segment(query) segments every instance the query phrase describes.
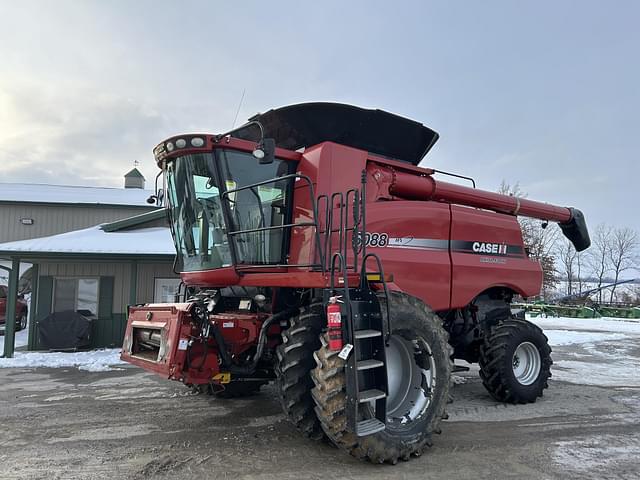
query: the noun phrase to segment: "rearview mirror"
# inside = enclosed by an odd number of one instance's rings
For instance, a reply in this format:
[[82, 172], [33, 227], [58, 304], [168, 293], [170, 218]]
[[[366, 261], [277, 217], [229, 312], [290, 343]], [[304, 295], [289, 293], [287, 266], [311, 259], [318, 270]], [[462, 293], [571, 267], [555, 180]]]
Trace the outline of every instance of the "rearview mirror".
[[274, 162], [275, 158], [275, 140], [272, 138], [263, 138], [257, 145], [253, 152], [253, 156], [258, 160], [259, 164], [270, 164]]

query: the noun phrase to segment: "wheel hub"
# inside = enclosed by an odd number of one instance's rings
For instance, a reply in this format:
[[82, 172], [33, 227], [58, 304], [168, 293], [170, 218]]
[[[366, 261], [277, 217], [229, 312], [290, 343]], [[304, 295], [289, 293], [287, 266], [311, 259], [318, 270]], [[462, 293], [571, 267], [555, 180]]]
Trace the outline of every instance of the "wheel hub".
[[435, 363], [428, 344], [420, 339], [412, 341], [394, 333], [389, 340], [389, 345], [386, 350], [386, 364], [388, 384], [387, 415], [389, 423], [398, 422], [402, 424], [413, 421], [424, 413], [430, 407], [432, 391], [435, 385], [436, 375]]
[[536, 346], [530, 342], [524, 342], [519, 344], [514, 353], [512, 359], [512, 367], [515, 378], [521, 385], [530, 385], [534, 383], [538, 377], [541, 369], [541, 359], [540, 354]]

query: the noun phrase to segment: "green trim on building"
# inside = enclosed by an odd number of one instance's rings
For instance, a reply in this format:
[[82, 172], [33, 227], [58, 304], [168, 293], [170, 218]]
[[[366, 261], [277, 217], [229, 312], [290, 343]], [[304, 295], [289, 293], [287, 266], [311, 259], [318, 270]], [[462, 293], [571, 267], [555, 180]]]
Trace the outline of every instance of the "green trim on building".
[[12, 264], [9, 276], [6, 303], [5, 317], [4, 344], [3, 357], [8, 358], [13, 357], [15, 345], [16, 316], [17, 306], [18, 284], [20, 264], [20, 259], [17, 257], [11, 257]]
[[101, 229], [106, 232], [113, 232], [137, 226], [148, 222], [165, 218], [167, 214], [164, 208], [159, 208], [159, 209], [149, 212], [124, 219], [111, 222], [101, 225]]
[[53, 294], [53, 276], [40, 276], [39, 278], [36, 305], [36, 320], [33, 326], [35, 327], [32, 335], [34, 340], [33, 345], [29, 345], [29, 349], [32, 350], [42, 349], [39, 340], [39, 322], [48, 316], [52, 312]]
[[109, 319], [102, 318], [94, 319], [91, 326], [91, 348], [114, 348], [121, 347], [124, 337], [127, 322], [127, 318], [126, 314], [113, 313]]
[[29, 312], [28, 327], [28, 349], [35, 349], [37, 341], [36, 331], [37, 325], [35, 314], [37, 309], [37, 297], [39, 289], [39, 264], [33, 264], [31, 268], [31, 303]]
[[[91, 348], [112, 348], [121, 346], [126, 328], [127, 318], [126, 313], [116, 313], [112, 312], [113, 306], [114, 277], [108, 276], [100, 276], [98, 314], [96, 319], [91, 320]], [[41, 276], [38, 281], [36, 307], [33, 314], [38, 316], [31, 321], [28, 350], [42, 350], [43, 346], [39, 343], [38, 322], [50, 314], [52, 309], [54, 277], [50, 276]]]
[[111, 319], [113, 312], [113, 304], [114, 282], [114, 277], [108, 276], [101, 276], [99, 280], [99, 293], [97, 317], [101, 319]]

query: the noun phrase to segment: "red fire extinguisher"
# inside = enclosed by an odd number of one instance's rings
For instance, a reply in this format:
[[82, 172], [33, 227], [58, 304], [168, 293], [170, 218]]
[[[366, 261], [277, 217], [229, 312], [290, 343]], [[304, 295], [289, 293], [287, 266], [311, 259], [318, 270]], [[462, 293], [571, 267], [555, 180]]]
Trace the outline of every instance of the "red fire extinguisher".
[[329, 342], [329, 349], [333, 351], [340, 351], [343, 347], [342, 330], [341, 309], [338, 303], [340, 301], [338, 296], [333, 296], [329, 298], [329, 302], [327, 306], [327, 318]]

